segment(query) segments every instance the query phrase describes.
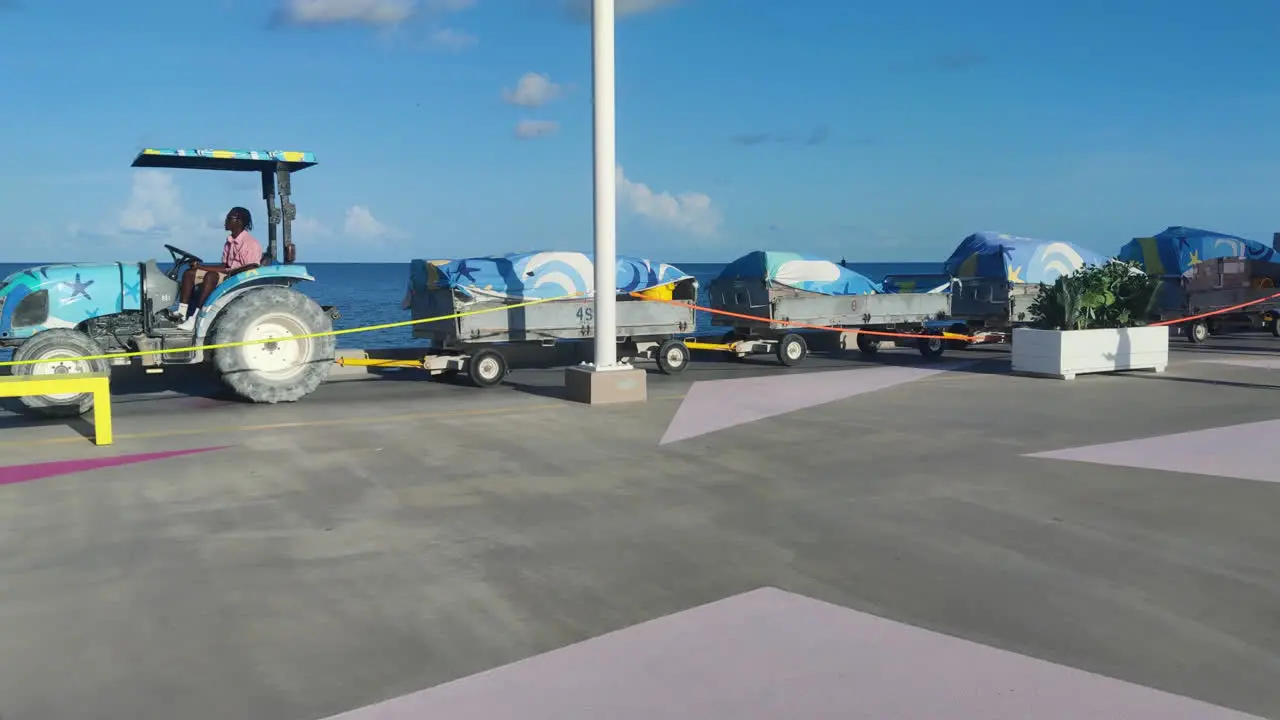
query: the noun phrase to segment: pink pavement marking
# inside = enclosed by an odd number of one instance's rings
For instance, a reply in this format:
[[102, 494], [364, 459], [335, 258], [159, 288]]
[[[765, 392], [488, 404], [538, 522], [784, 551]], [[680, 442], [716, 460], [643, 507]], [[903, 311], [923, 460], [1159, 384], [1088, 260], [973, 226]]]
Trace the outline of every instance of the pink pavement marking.
[[865, 369], [813, 372], [798, 374], [694, 382], [658, 444], [664, 445], [783, 414], [902, 384], [972, 364], [972, 362], [938, 364], [927, 368], [889, 366]]
[[6, 466], [0, 467], [0, 485], [14, 484], [39, 479], [106, 468], [146, 462], [224, 449], [231, 446], [217, 446], [105, 457], [64, 460], [21, 465]]
[[612, 633], [416, 693], [334, 716], [327, 720], [597, 720], [681, 720], [793, 718], [843, 720], [901, 718], [972, 720], [1079, 720], [1083, 718], [1124, 718], [1128, 720], [1262, 720], [1252, 716], [1184, 697], [917, 628], [772, 588], [763, 588]]
[[1280, 482], [1280, 443], [1275, 442], [1280, 429], [1280, 420], [1271, 420], [1154, 437], [1028, 454], [1027, 457], [1044, 458], [1261, 481]]

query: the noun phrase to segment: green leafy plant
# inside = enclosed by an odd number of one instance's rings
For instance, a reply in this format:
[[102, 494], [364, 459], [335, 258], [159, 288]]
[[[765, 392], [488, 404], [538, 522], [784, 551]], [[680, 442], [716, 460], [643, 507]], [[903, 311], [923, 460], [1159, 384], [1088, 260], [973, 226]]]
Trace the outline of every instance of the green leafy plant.
[[1069, 275], [1061, 276], [1051, 285], [1041, 284], [1039, 293], [1029, 308], [1033, 328], [1052, 330], [1073, 330], [1132, 327], [1146, 325], [1153, 317], [1161, 283], [1160, 278], [1143, 273], [1135, 263], [1112, 262], [1099, 266], [1086, 266]]

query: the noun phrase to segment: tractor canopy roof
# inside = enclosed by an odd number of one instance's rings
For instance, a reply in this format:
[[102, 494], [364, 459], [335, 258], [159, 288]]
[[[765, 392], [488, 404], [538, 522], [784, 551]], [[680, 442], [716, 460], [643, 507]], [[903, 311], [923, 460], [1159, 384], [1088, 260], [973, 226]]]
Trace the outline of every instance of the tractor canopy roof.
[[314, 153], [303, 151], [221, 149], [196, 149], [148, 148], [141, 151], [132, 163], [132, 167], [237, 171], [273, 172], [278, 169], [295, 172], [317, 164]]

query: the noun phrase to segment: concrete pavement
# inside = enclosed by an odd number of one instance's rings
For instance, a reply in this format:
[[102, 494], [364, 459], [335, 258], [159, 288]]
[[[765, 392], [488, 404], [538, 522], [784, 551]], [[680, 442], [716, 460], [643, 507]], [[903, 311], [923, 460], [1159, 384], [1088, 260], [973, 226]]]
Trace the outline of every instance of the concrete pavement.
[[[1280, 455], [1246, 426], [1228, 447], [1185, 446], [1188, 456], [1227, 452], [1256, 458], [1261, 481], [1028, 455], [1274, 419], [1275, 370], [1224, 362], [1277, 358], [1280, 342], [1264, 336], [1227, 336], [1207, 351], [1178, 342], [1169, 373], [1084, 376], [1070, 382], [1008, 376], [1007, 356], [986, 349], [953, 354], [945, 372], [910, 378], [882, 367], [925, 367], [914, 351], [888, 352], [876, 363], [816, 355], [800, 369], [782, 369], [767, 359], [745, 364], [697, 363], [682, 377], [651, 376], [649, 404], [595, 409], [558, 400], [561, 370], [520, 370], [494, 391], [412, 379], [332, 383], [301, 404], [271, 407], [225, 402], [200, 387], [123, 396], [116, 405], [116, 446], [98, 450], [66, 424], [35, 425], [0, 415], [0, 447], [11, 483], [0, 487], [0, 718], [325, 718], [452, 681], [674, 613], [768, 588], [1261, 717], [1280, 718], [1280, 523]], [[772, 414], [750, 393], [711, 393], [719, 380], [820, 375], [841, 399]], [[176, 451], [200, 452], [60, 474], [12, 468], [46, 462]], [[679, 414], [713, 418], [696, 395], [744, 421], [659, 445]], [[761, 673], [798, 696], [814, 667], [802, 673]], [[938, 683], [901, 688], [902, 707]], [[711, 713], [716, 698], [687, 700]]]

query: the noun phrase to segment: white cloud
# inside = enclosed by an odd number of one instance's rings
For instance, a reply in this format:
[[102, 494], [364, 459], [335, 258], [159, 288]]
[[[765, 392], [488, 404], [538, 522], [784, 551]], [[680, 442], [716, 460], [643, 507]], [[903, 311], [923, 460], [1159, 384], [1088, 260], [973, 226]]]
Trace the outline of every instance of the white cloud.
[[615, 0], [615, 14], [619, 17], [641, 14], [676, 6], [685, 0]]
[[[683, 4], [686, 0], [615, 0], [615, 17], [622, 18], [647, 13]], [[589, 19], [591, 14], [592, 0], [563, 0], [565, 6], [571, 14], [581, 19]]]
[[524, 139], [529, 139], [547, 136], [552, 134], [557, 131], [559, 127], [559, 123], [554, 121], [536, 120], [530, 120], [526, 119], [519, 122], [516, 127], [515, 132], [516, 137]]
[[171, 174], [156, 170], [146, 169], [137, 171], [133, 176], [133, 183], [128, 203], [118, 216], [118, 229], [125, 232], [142, 233], [169, 233], [188, 222], [182, 206], [180, 191]]
[[220, 216], [216, 222], [187, 211], [183, 204], [180, 189], [171, 173], [154, 169], [139, 169], [131, 174], [131, 188], [123, 208], [110, 214], [96, 223], [84, 223], [71, 219], [66, 226], [67, 242], [79, 253], [90, 247], [102, 258], [137, 254], [141, 243], [153, 252], [160, 243], [168, 243], [194, 251], [192, 245], [205, 242], [202, 238], [210, 236], [217, 237], [222, 231]]
[[347, 209], [344, 224], [344, 233], [348, 236], [369, 240], [384, 236], [390, 231], [389, 227], [374, 217], [368, 207], [361, 205], [354, 205]]
[[503, 89], [503, 99], [510, 104], [528, 107], [535, 107], [543, 105], [561, 96], [564, 90], [562, 86], [550, 80], [548, 75], [529, 72], [520, 78], [514, 91], [508, 88]]
[[287, 0], [284, 10], [284, 15], [289, 21], [299, 24], [327, 24], [349, 22], [361, 23], [371, 25], [396, 25], [412, 17], [417, 11], [416, 3], [412, 0]]
[[478, 0], [426, 0], [425, 4], [428, 11], [436, 13], [456, 13], [473, 8], [478, 4]]
[[668, 191], [656, 192], [645, 184], [636, 182], [626, 177], [623, 168], [618, 165], [616, 183], [619, 202], [627, 210], [652, 222], [669, 228], [702, 236], [713, 236], [722, 222], [721, 212], [708, 195], [700, 192], [684, 192], [674, 195]]
[[480, 39], [476, 35], [452, 28], [445, 27], [433, 30], [428, 37], [428, 41], [433, 46], [456, 51], [465, 49], [476, 45]]
[[318, 238], [329, 237], [333, 235], [333, 230], [313, 217], [309, 216], [299, 216], [292, 224], [292, 233], [296, 239], [299, 239], [304, 242], [309, 238]]

